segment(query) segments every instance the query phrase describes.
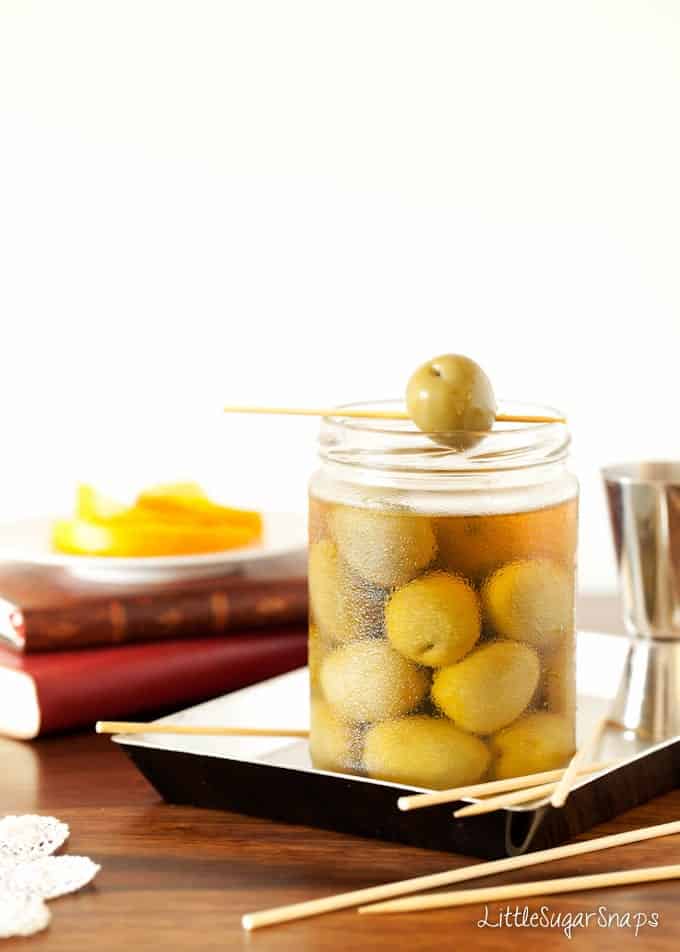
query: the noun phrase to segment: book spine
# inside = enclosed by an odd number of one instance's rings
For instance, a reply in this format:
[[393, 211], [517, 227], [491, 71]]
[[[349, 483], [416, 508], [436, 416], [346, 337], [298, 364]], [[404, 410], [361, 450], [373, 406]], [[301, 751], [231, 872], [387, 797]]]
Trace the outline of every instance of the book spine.
[[308, 600], [306, 578], [250, 582], [245, 580], [240, 583], [206, 589], [181, 588], [152, 592], [69, 602], [46, 608], [14, 608], [7, 616], [1, 630], [5, 630], [5, 640], [14, 647], [29, 653], [68, 650], [87, 647], [225, 634], [231, 629], [256, 628], [302, 621], [306, 616]]

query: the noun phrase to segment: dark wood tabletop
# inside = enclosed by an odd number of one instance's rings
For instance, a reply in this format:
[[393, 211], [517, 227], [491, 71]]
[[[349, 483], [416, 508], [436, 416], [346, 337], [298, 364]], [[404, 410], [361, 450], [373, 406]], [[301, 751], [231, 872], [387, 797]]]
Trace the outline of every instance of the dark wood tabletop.
[[[239, 918], [245, 912], [451, 868], [471, 861], [461, 856], [428, 851], [226, 813], [164, 804], [122, 752], [106, 738], [86, 733], [40, 740], [30, 744], [0, 739], [0, 814], [34, 812], [53, 814], [71, 825], [68, 852], [90, 856], [103, 866], [94, 885], [50, 904], [54, 918], [48, 931], [31, 938], [9, 940], [7, 949], [31, 948], [66, 952], [158, 949], [162, 950], [247, 949], [251, 952], [275, 950], [450, 949], [564, 949], [572, 946], [561, 928], [479, 927], [483, 906], [398, 916], [362, 917], [351, 909], [250, 934], [242, 932]], [[580, 950], [612, 950], [627, 947], [648, 950], [675, 950], [680, 939], [680, 882], [670, 882], [509, 902], [510, 909], [549, 910], [549, 915], [569, 916], [578, 923], [579, 914], [593, 913], [588, 928], [574, 927], [572, 943]], [[493, 884], [680, 862], [680, 836], [579, 857], [479, 882]], [[680, 791], [674, 791], [587, 833], [588, 838], [680, 818]], [[656, 928], [646, 924], [635, 937], [635, 914], [645, 914], [651, 922], [655, 912], [659, 918]], [[508, 904], [490, 906], [487, 920], [493, 923]], [[608, 929], [601, 925], [603, 916], [614, 916]]]

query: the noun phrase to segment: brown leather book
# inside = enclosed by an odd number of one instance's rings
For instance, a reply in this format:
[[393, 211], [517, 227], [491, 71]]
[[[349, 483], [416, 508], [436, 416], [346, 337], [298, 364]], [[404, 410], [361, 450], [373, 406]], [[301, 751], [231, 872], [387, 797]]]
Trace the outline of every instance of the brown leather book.
[[3, 568], [0, 572], [0, 640], [17, 650], [28, 653], [77, 649], [84, 647], [222, 635], [233, 629], [253, 629], [304, 621], [307, 611], [307, 583], [305, 577], [259, 578], [232, 576], [157, 584], [137, 591], [114, 585], [95, 585], [38, 570]]

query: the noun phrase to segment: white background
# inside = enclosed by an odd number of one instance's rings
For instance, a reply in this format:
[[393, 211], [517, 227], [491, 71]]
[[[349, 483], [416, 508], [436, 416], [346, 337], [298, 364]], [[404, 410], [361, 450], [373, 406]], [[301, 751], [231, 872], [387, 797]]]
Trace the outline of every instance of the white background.
[[94, 478], [124, 493], [148, 479], [197, 478], [232, 502], [301, 510], [314, 455], [315, 421], [222, 418], [219, 407], [228, 402], [319, 404], [400, 394], [413, 365], [443, 350], [469, 353], [485, 367], [501, 396], [553, 404], [567, 410], [575, 437], [574, 466], [582, 482], [581, 585], [588, 588], [612, 586], [615, 577], [598, 467], [605, 462], [648, 455], [680, 456], [677, 404], [680, 331], [680, 5], [677, 0], [449, 1], [203, 0], [0, 0], [0, 283], [2, 434], [0, 516], [67, 507], [75, 479]]

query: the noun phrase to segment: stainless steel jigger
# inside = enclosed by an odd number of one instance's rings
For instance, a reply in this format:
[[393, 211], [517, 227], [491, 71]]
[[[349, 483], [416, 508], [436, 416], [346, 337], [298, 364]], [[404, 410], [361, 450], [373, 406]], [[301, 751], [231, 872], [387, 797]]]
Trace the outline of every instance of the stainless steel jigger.
[[680, 462], [645, 462], [609, 466], [603, 470], [618, 565], [625, 626], [632, 638], [621, 683], [611, 711], [611, 720], [624, 728], [636, 731], [640, 736], [656, 741], [680, 734]]

